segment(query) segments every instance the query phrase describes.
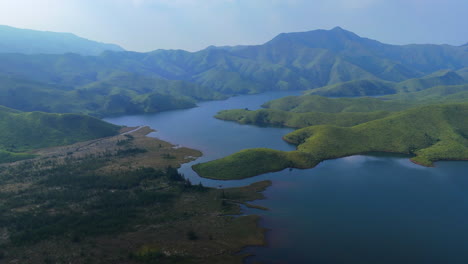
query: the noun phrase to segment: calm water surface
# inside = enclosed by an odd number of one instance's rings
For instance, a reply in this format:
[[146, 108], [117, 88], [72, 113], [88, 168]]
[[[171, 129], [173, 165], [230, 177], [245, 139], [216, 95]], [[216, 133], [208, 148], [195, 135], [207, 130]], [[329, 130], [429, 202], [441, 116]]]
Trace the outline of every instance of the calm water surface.
[[265, 192], [267, 199], [253, 203], [271, 208], [267, 212], [251, 209], [246, 212], [262, 215], [262, 225], [272, 230], [268, 234], [268, 247], [252, 247], [245, 249], [242, 253], [253, 253], [256, 257], [248, 258], [247, 263], [258, 261], [264, 263], [431, 263], [468, 263], [468, 162], [438, 162], [436, 168], [425, 168], [409, 162], [407, 157], [383, 155], [361, 155], [322, 162], [316, 168], [305, 170], [286, 170], [239, 181], [216, 181], [200, 178], [189, 168], [192, 164], [222, 157], [246, 148], [267, 147], [282, 150], [293, 150], [294, 147], [282, 141], [280, 137], [293, 130], [285, 128], [270, 128], [241, 125], [212, 118], [219, 110], [241, 108], [258, 109], [262, 103], [282, 96], [299, 94], [288, 92], [279, 92], [235, 97], [227, 100], [201, 103], [197, 108], [155, 114], [107, 118], [109, 122], [126, 126], [148, 125], [159, 130], [151, 135], [173, 143], [201, 150], [205, 155], [196, 161], [185, 165], [180, 169], [193, 183], [201, 182], [207, 186], [219, 187], [240, 186], [265, 179], [273, 180], [273, 186]]

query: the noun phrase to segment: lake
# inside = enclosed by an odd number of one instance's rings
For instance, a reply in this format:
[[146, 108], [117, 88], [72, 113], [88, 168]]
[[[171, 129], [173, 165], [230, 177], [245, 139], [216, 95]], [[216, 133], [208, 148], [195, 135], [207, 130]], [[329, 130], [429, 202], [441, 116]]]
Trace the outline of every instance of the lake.
[[202, 102], [195, 108], [152, 114], [116, 117], [105, 120], [116, 124], [131, 126], [147, 125], [159, 131], [150, 135], [176, 144], [201, 150], [204, 156], [193, 162], [181, 166], [180, 171], [195, 184], [201, 183], [206, 186], [219, 187], [242, 186], [265, 179], [273, 180], [273, 186], [264, 192], [267, 198], [253, 203], [270, 208], [268, 212], [248, 208], [245, 213], [262, 215], [262, 225], [272, 230], [267, 233], [268, 247], [248, 247], [242, 252], [256, 254], [246, 260], [247, 264], [259, 261], [263, 263], [448, 263], [468, 263], [468, 162], [438, 162], [435, 168], [426, 168], [413, 164], [404, 156], [382, 154], [360, 155], [325, 161], [313, 169], [301, 170], [296, 169], [266, 174], [240, 181], [219, 181], [200, 178], [190, 169], [193, 164], [219, 158], [247, 148], [266, 147], [281, 150], [292, 150], [296, 148], [280, 138], [293, 130], [288, 128], [259, 127], [218, 120], [212, 117], [220, 110], [241, 108], [258, 109], [263, 102], [289, 95], [298, 95], [300, 92], [274, 92], [233, 97], [223, 101]]

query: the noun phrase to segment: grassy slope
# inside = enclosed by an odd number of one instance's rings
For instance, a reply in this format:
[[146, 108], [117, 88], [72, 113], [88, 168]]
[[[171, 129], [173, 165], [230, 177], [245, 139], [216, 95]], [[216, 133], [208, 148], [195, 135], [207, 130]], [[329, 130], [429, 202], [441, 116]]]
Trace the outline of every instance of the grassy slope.
[[346, 112], [359, 112], [382, 111], [398, 111], [403, 110], [418, 104], [449, 102], [461, 102], [465, 100], [468, 89], [468, 84], [463, 85], [443, 86], [437, 86], [416, 92], [396, 94], [397, 95], [389, 95], [377, 98], [328, 98], [315, 95], [291, 96], [269, 101], [262, 106], [269, 109], [274, 109], [301, 113], [304, 112], [327, 112], [331, 113]]
[[309, 93], [311, 94], [324, 96], [337, 97], [344, 97], [367, 96], [373, 96], [380, 95], [393, 94], [397, 93], [396, 84], [392, 82], [385, 81], [379, 80], [355, 80], [351, 81], [345, 82], [326, 86], [311, 90]]
[[[194, 168], [201, 176], [210, 178], [235, 179], [249, 177], [272, 171], [277, 171], [289, 167], [305, 168], [314, 166], [322, 160], [362, 153], [380, 151], [414, 154], [413, 161], [423, 165], [430, 166], [435, 160], [468, 159], [468, 123], [466, 119], [468, 115], [468, 102], [459, 104], [434, 105], [415, 108], [393, 114], [387, 117], [351, 127], [340, 127], [328, 125], [311, 126], [293, 132], [285, 136], [285, 140], [298, 145], [297, 151], [284, 152], [262, 149], [252, 149], [243, 151], [221, 159], [194, 166]], [[239, 171], [239, 162], [251, 165]], [[265, 160], [258, 158], [267, 154], [269, 158]], [[249, 160], [255, 158], [256, 163]]]
[[311, 90], [310, 94], [320, 95], [324, 96], [341, 97], [366, 96], [371, 96], [392, 94], [401, 93], [415, 92], [438, 86], [461, 85], [466, 83], [465, 79], [454, 71], [439, 71], [432, 74], [419, 78], [409, 79], [398, 83], [379, 80], [356, 80], [327, 86]]
[[314, 125], [328, 124], [338, 126], [351, 126], [388, 116], [391, 113], [386, 111], [364, 112], [349, 112], [331, 113], [315, 112], [299, 113], [270, 109], [262, 109], [254, 111], [251, 111], [243, 109], [236, 109], [234, 110], [228, 110], [219, 112], [215, 117], [222, 120], [235, 121], [242, 124], [269, 125], [276, 126], [283, 126], [297, 128], [301, 128]]
[[305, 95], [301, 96], [290, 96], [270, 101], [264, 104], [263, 107], [270, 109], [274, 109], [299, 113], [312, 112], [324, 112], [328, 113], [351, 112], [391, 111], [397, 111], [408, 108], [410, 106], [407, 102], [391, 101], [386, 101], [376, 98], [330, 98], [314, 95]]
[[247, 124], [283, 126], [301, 128], [308, 126], [326, 124], [338, 126], [351, 126], [388, 116], [390, 112], [402, 110], [419, 105], [440, 103], [441, 102], [465, 102], [468, 98], [468, 85], [460, 85], [458, 86], [439, 86], [416, 92], [386, 96], [381, 99], [377, 98], [327, 98], [314, 95], [294, 96], [279, 99], [263, 104], [270, 109], [262, 109], [254, 111], [239, 109], [222, 111], [216, 115], [216, 118]]
[[451, 102], [464, 102], [468, 97], [468, 83], [463, 85], [445, 86], [438, 86], [434, 87], [424, 90], [416, 92], [398, 94], [381, 97], [386, 100], [398, 100], [402, 102], [423, 104], [428, 103]]
[[93, 82], [83, 86], [75, 87], [60, 86], [22, 79], [17, 77], [0, 76], [0, 105], [11, 107], [25, 111], [37, 111], [66, 113], [70, 112], [91, 114], [100, 116], [131, 113], [158, 112], [168, 110], [194, 107], [196, 101], [218, 99], [224, 98], [224, 96], [201, 86], [183, 81], [164, 80], [160, 78], [148, 77], [127, 73], [115, 73], [102, 80]]
[[3, 107], [0, 107], [0, 162], [8, 162], [31, 157], [31, 155], [22, 153], [33, 149], [70, 144], [77, 142], [114, 135], [118, 133], [119, 127], [89, 116], [73, 114], [51, 114], [40, 112], [21, 112]]

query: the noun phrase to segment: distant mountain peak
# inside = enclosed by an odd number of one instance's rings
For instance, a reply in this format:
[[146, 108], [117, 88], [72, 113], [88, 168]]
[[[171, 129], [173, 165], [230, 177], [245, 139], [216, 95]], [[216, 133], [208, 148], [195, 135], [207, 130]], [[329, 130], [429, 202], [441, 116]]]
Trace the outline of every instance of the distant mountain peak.
[[345, 30], [341, 27], [339, 26], [337, 26], [333, 28], [332, 27], [331, 31], [347, 31]]
[[71, 33], [64, 33], [17, 28], [5, 25], [0, 25], [0, 53], [12, 53], [35, 54], [54, 54], [75, 53], [83, 55], [98, 55], [107, 50], [116, 51], [124, 51], [124, 49], [117, 45], [98, 42], [83, 38]]
[[379, 42], [361, 37], [354, 33], [338, 26], [326, 31], [322, 29], [303, 32], [285, 33], [280, 34], [266, 44], [269, 45], [290, 45], [295, 44], [309, 47], [310, 48], [314, 48], [327, 49], [335, 51], [345, 50], [351, 45], [357, 46], [358, 45], [369, 46], [378, 45]]

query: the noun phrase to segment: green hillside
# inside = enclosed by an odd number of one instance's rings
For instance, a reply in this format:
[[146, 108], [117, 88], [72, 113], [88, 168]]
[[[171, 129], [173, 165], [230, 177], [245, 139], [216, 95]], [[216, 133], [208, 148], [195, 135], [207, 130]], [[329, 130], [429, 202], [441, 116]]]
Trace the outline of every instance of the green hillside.
[[[392, 114], [386, 117], [350, 127], [341, 127], [329, 125], [320, 125], [303, 128], [295, 131], [285, 136], [285, 140], [298, 146], [296, 151], [289, 152], [261, 149], [252, 149], [243, 151], [221, 159], [201, 164], [195, 165], [194, 168], [202, 177], [222, 179], [235, 179], [249, 177], [268, 172], [275, 171], [290, 167], [303, 168], [313, 167], [318, 163], [323, 160], [370, 152], [388, 152], [403, 153], [415, 155], [412, 160], [420, 164], [429, 166], [438, 160], [455, 160], [468, 159], [468, 102], [458, 104], [434, 105], [419, 107]], [[239, 171], [239, 162], [249, 165]], [[268, 159], [260, 159], [267, 154]], [[253, 158], [256, 162], [249, 162]]]
[[438, 86], [445, 86], [460, 85], [468, 83], [464, 78], [454, 71], [439, 71], [432, 74], [419, 78], [409, 79], [398, 83], [379, 80], [356, 80], [327, 86], [311, 90], [310, 94], [325, 96], [336, 97], [374, 96], [401, 93], [415, 92]]
[[416, 92], [402, 93], [374, 98], [365, 97], [357, 98], [329, 98], [316, 95], [289, 96], [267, 102], [261, 106], [265, 108], [299, 113], [312, 112], [326, 112], [330, 113], [347, 112], [393, 111], [399, 111], [418, 104], [449, 102], [460, 102], [464, 100], [468, 91], [468, 84], [463, 85], [437, 86]]
[[334, 113], [347, 112], [360, 112], [383, 111], [398, 111], [410, 107], [407, 102], [384, 100], [377, 98], [371, 98], [367, 97], [363, 98], [330, 98], [314, 95], [304, 95], [300, 96], [290, 96], [270, 101], [261, 106], [270, 109], [288, 111], [297, 113], [316, 112]]
[[177, 50], [159, 50], [146, 53], [105, 51], [96, 56], [84, 56], [72, 53], [60, 54], [24, 54], [0, 53], [0, 79], [11, 78], [7, 82], [0, 80], [1, 104], [27, 111], [94, 113], [101, 116], [128, 113], [154, 112], [180, 108], [193, 107], [197, 101], [219, 99], [229, 96], [281, 90], [303, 90], [317, 88], [313, 91], [336, 96], [375, 95], [416, 91], [438, 85], [449, 85], [460, 84], [468, 66], [468, 53], [464, 47], [445, 45], [389, 45], [365, 38], [340, 28], [281, 34], [263, 45], [230, 47], [212, 47], [196, 52]]
[[466, 102], [468, 99], [468, 84], [465, 85], [451, 86], [439, 86], [427, 89], [422, 91], [410, 93], [404, 93], [376, 98], [327, 98], [314, 95], [292, 96], [282, 98], [265, 103], [263, 106], [268, 108], [254, 111], [243, 109], [226, 110], [218, 113], [215, 117], [222, 120], [233, 121], [243, 124], [251, 124], [263, 126], [283, 126], [297, 128], [302, 128], [308, 126], [326, 124], [338, 126], [351, 126], [388, 116], [392, 112], [399, 111], [420, 105], [445, 103]]
[[234, 110], [228, 110], [219, 112], [215, 117], [222, 120], [231, 121], [235, 121], [242, 124], [251, 124], [263, 126], [277, 126], [284, 127], [301, 128], [314, 125], [328, 124], [338, 126], [351, 126], [388, 116], [391, 112], [384, 111], [362, 112], [349, 112], [331, 113], [315, 112], [299, 113], [270, 109], [262, 109], [254, 111], [251, 111], [243, 109], [238, 109]]
[[375, 96], [382, 95], [393, 94], [397, 93], [396, 83], [386, 81], [376, 80], [353, 80], [355, 81], [350, 81], [327, 86], [326, 86], [309, 91], [308, 94], [312, 94], [316, 95], [334, 97], [345, 97], [368, 96]]
[[51, 114], [40, 112], [21, 112], [3, 107], [0, 107], [0, 162], [9, 162], [32, 157], [32, 155], [24, 153], [30, 150], [47, 147], [72, 144], [77, 142], [82, 141], [105, 137], [117, 134], [120, 127], [113, 125], [92, 117], [88, 116], [73, 114]]
[[384, 100], [388, 100], [420, 104], [430, 103], [445, 102], [465, 102], [468, 98], [468, 83], [463, 85], [445, 86], [438, 86], [430, 88], [417, 92], [394, 94], [396, 95], [389, 95], [381, 97]]
[[106, 116], [120, 114], [129, 114], [164, 111], [168, 110], [195, 107], [197, 101], [219, 99], [226, 97], [201, 86], [184, 81], [168, 80], [158, 78], [141, 76], [129, 73], [114, 73], [107, 78], [86, 85], [73, 88], [37, 82], [10, 76], [0, 76], [0, 105], [15, 108], [24, 111], [40, 111], [56, 113], [77, 113], [92, 114], [98, 116]]

